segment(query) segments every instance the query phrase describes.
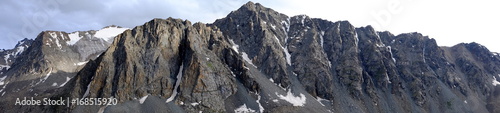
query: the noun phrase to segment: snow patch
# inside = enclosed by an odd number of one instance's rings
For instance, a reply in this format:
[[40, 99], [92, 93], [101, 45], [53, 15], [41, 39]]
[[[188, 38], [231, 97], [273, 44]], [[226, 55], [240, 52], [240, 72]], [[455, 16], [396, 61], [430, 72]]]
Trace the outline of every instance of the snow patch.
[[49, 32], [49, 34], [51, 37], [52, 38], [57, 38], [57, 34], [54, 32]]
[[340, 23], [337, 24], [337, 30], [336, 28], [337, 32], [338, 33], [340, 34]]
[[[59, 43], [59, 39], [57, 37], [56, 40], [57, 45], [61, 50], [62, 48], [61, 43]], [[64, 34], [61, 32], [59, 32], [61, 39], [65, 40], [64, 39]]]
[[233, 111], [236, 113], [251, 113], [256, 112], [256, 111], [247, 107], [246, 104], [244, 104]]
[[6, 87], [8, 83], [7, 81], [7, 83], [3, 85], [2, 89], [0, 89], [0, 92], [4, 92], [3, 91]]
[[390, 53], [392, 59], [395, 64], [396, 62], [396, 60], [393, 56], [392, 50], [391, 46], [387, 46], [387, 48]]
[[4, 85], [5, 84], [4, 80], [5, 80], [7, 76], [3, 76], [5, 77], [0, 78], [0, 85]]
[[[49, 33], [54, 40], [55, 38], [55, 42], [58, 48], [61, 49], [62, 49], [62, 46], [59, 42], [59, 38], [58, 40], [57, 35], [55, 32], [51, 32]], [[61, 34], [61, 36], [62, 36], [62, 35]]]
[[257, 96], [258, 94], [258, 99], [255, 101], [258, 103], [259, 107], [260, 113], [264, 113], [264, 109], [260, 102], [261, 97], [258, 93]]
[[283, 50], [285, 54], [285, 58], [288, 65], [291, 65], [291, 56], [288, 50], [288, 47], [284, 48], [281, 44], [279, 40], [275, 35], [274, 38]]
[[59, 39], [56, 38], [56, 43], [58, 48], [61, 49], [62, 49], [62, 45], [59, 43]]
[[500, 82], [496, 80], [496, 78], [497, 77], [493, 76], [493, 81], [492, 82], [493, 86], [495, 86], [500, 85]]
[[269, 78], [270, 81], [274, 83], [274, 80], [271, 78]]
[[[61, 44], [60, 44], [58, 39], [57, 36], [56, 32], [49, 32], [50, 36], [54, 39], [55, 39], [56, 42], [55, 42], [59, 49], [60, 48], [61, 49], [62, 48]], [[51, 39], [50, 38], [50, 40], [51, 40]]]
[[25, 51], [23, 50], [27, 49], [23, 46], [20, 46], [16, 48], [16, 51], [14, 55], [17, 55], [15, 56], [19, 55], [21, 55], [19, 54]]
[[6, 63], [10, 62], [7, 60], [10, 58], [10, 54], [8, 54], [4, 56], [4, 59]]
[[57, 86], [58, 84], [56, 82], [51, 85], [52, 86]]
[[390, 80], [389, 76], [387, 74], [385, 78], [386, 80], [389, 84], [392, 83]]
[[467, 102], [468, 101], [464, 100], [464, 103], [467, 104]]
[[43, 77], [42, 83], [46, 81], [52, 73], [52, 67], [51, 69], [44, 78]]
[[146, 99], [148, 98], [149, 94], [145, 96], [144, 96], [139, 99], [139, 103], [142, 104], [143, 104]]
[[280, 95], [276, 93], [277, 96], [281, 99], [287, 101], [293, 105], [294, 106], [304, 106], [306, 102], [306, 98], [304, 94], [301, 93], [299, 97], [298, 95], [297, 97], [292, 94], [291, 91], [292, 90], [289, 90], [286, 95]]
[[[375, 34], [378, 40], [381, 40], [381, 36], [380, 38], [379, 33], [375, 32], [374, 34]], [[382, 43], [383, 45], [383, 42]], [[385, 45], [385, 44], [384, 43], [384, 45]]]
[[240, 46], [235, 43], [234, 42], [232, 39], [229, 39], [230, 44], [231, 42], [232, 48], [232, 49], [238, 53], [239, 53], [238, 49], [239, 47]]
[[274, 38], [278, 44], [279, 44], [282, 49], [284, 47], [282, 46], [280, 41], [275, 35]]
[[84, 65], [89, 61], [85, 61], [85, 62], [74, 63], [74, 65], [80, 66]]
[[230, 72], [234, 78], [235, 76], [236, 78], [236, 76], [231, 69]]
[[59, 87], [63, 87], [66, 83], [70, 81], [72, 79], [70, 77], [66, 77], [66, 81], [59, 86]]
[[70, 40], [66, 42], [68, 46], [69, 45], [73, 45], [77, 42], [82, 38], [84, 37], [79, 36], [79, 32], [75, 32], [67, 35], [69, 36]]
[[282, 87], [281, 82], [280, 84], [279, 82], [277, 86], [285, 91], [286, 91], [286, 88]]
[[195, 102], [190, 104], [193, 106], [196, 106], [200, 104], [197, 102]]
[[244, 60], [253, 66], [257, 68], [252, 62], [253, 61], [249, 59], [248, 55], [244, 52], [242, 52], [242, 56]]
[[182, 77], [183, 65], [182, 63], [179, 69], [179, 71], [177, 75], [177, 79], [175, 85], [172, 95], [166, 100], [166, 103], [171, 102], [176, 96], [178, 92], [177, 91], [179, 87]]
[[323, 38], [325, 31], [321, 31], [321, 35], [319, 36], [320, 38], [320, 43], [322, 48], [323, 48], [324, 42], [324, 38]]
[[285, 32], [285, 34], [288, 32], [290, 27], [289, 23], [289, 19], [288, 17], [286, 21], [283, 20], [281, 23], [285, 25], [283, 25], [283, 29]]
[[377, 47], [385, 47], [385, 44], [376, 44]]
[[94, 37], [101, 38], [105, 40], [105, 41], [112, 42], [112, 39], [119, 34], [123, 33], [126, 30], [128, 30], [128, 28], [124, 28], [112, 27], [107, 27], [109, 28], [105, 28], [100, 30], [95, 33]]
[[422, 54], [422, 58], [424, 62], [425, 63], [426, 63], [425, 56], [425, 48], [424, 46]]
[[276, 26], [272, 24], [270, 25], [274, 30]]
[[305, 25], [305, 21], [304, 23], [306, 17], [304, 16], [306, 15], [300, 15], [302, 16], [301, 21], [302, 25]]
[[[356, 47], [358, 47], [359, 40], [358, 35], [358, 34], [355, 30], [354, 34], [355, 44]], [[357, 50], [358, 50], [358, 49], [357, 48]]]
[[287, 46], [284, 50], [287, 62], [288, 65], [291, 65], [291, 55], [288, 50], [288, 48]]
[[[25, 41], [19, 41], [19, 45], [21, 45], [25, 43]], [[3, 51], [1, 50], [0, 50], [1, 53]]]
[[328, 101], [330, 100], [319, 98], [321, 97], [317, 97], [316, 101], [317, 100], [322, 106], [326, 106], [321, 102], [324, 101]]
[[[324, 47], [324, 37], [323, 37], [325, 33], [325, 31], [321, 31], [320, 39], [320, 43], [322, 48]], [[327, 58], [329, 67], [331, 67], [332, 63], [331, 65], [331, 61]]]

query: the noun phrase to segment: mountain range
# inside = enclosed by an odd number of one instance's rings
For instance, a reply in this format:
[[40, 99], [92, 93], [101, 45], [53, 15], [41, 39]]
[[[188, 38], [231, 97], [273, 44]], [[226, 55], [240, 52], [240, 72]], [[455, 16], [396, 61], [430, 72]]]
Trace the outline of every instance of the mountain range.
[[[80, 31], [69, 33], [58, 31], [43, 31], [34, 40], [26, 39], [19, 41], [14, 49], [0, 50], [0, 108], [5, 112], [67, 112], [84, 113], [107, 112], [210, 112], [273, 112], [295, 113], [312, 112], [317, 113], [340, 112], [380, 112], [389, 113], [412, 112], [425, 113], [500, 112], [500, 86], [500, 55], [477, 43], [461, 43], [451, 47], [438, 46], [435, 40], [417, 32], [394, 35], [388, 31], [377, 31], [371, 26], [355, 27], [347, 21], [332, 21], [300, 15], [290, 17], [265, 7], [258, 3], [248, 2], [225, 17], [208, 24], [172, 18], [152, 20], [134, 28], [123, 28], [115, 25], [107, 26], [100, 30]], [[37, 99], [82, 98], [116, 98], [117, 105], [39, 105], [29, 106], [15, 105], [16, 99], [25, 97]]]

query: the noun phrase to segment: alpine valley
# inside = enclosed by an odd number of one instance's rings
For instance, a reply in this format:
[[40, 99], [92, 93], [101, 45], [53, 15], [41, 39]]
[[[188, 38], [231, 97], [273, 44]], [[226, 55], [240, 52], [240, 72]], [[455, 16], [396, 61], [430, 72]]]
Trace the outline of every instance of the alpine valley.
[[[80, 31], [69, 33], [57, 31], [43, 31], [34, 40], [28, 39], [21, 40], [14, 49], [0, 50], [0, 111], [8, 113], [25, 112], [59, 112], [92, 113], [100, 112], [133, 113], [171, 112], [180, 113], [247, 112], [274, 113], [372, 113], [376, 112], [387, 113], [500, 113], [500, 106], [500, 58], [500, 54], [491, 52], [479, 43], [461, 43], [451, 47], [442, 47], [437, 45], [435, 40], [419, 33], [407, 33], [395, 35], [387, 31], [377, 32], [370, 26], [356, 28], [347, 21], [339, 21], [335, 22], [301, 15], [290, 17], [256, 3], [248, 2], [238, 9], [210, 24], [196, 23], [179, 19], [155, 19], [133, 28], [124, 28], [114, 25], [105, 27], [100, 30]], [[72, 103], [68, 105], [15, 105], [17, 99], [26, 97], [40, 100], [44, 99], [77, 98], [116, 98], [116, 105], [77, 105]]]

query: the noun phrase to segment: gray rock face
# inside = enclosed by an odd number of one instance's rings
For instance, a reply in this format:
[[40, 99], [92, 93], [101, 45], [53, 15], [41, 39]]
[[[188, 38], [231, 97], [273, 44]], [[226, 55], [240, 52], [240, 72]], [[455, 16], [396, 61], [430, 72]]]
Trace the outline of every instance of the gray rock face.
[[[116, 37], [112, 43], [106, 38], [94, 38], [98, 36], [106, 36], [93, 31], [77, 33], [82, 37], [78, 42], [72, 42], [69, 48], [59, 46], [54, 39], [48, 38], [53, 32], [43, 32], [25, 53], [16, 60], [6, 75], [19, 78], [8, 77], [9, 80], [29, 79], [18, 73], [42, 75], [52, 71], [71, 70], [73, 77], [61, 88], [49, 88], [45, 92], [34, 90], [41, 95], [36, 98], [48, 97], [55, 98], [63, 97], [78, 98], [103, 98], [114, 97], [118, 99], [118, 105], [110, 106], [21, 106], [9, 111], [16, 112], [32, 112], [36, 111], [53, 112], [219, 112], [388, 112], [454, 112], [499, 112], [500, 99], [498, 81], [500, 77], [500, 56], [477, 43], [464, 43], [451, 47], [439, 47], [435, 40], [419, 33], [407, 33], [394, 35], [389, 32], [377, 32], [370, 26], [356, 28], [347, 21], [334, 22], [302, 15], [290, 17], [256, 3], [249, 2], [224, 18], [216, 20], [213, 24], [192, 23], [178, 19], [154, 19], [142, 25], [126, 31]], [[55, 61], [79, 62], [90, 60], [84, 65], [70, 69]], [[71, 36], [56, 32], [58, 40], [67, 41]], [[71, 54], [64, 57], [54, 57], [54, 54]], [[11, 90], [24, 86], [16, 85], [5, 89]], [[0, 104], [1, 109], [12, 107], [7, 104]], [[33, 69], [37, 71], [33, 71], [10, 71]]]
[[220, 19], [214, 22], [214, 25], [220, 28], [222, 32], [224, 32], [233, 43], [238, 46], [237, 51], [241, 54], [246, 54], [251, 61], [252, 64], [258, 68], [270, 78], [277, 80], [274, 82], [281, 84], [282, 87], [287, 87], [290, 85], [290, 81], [288, 77], [292, 72], [287, 69], [287, 65], [286, 54], [283, 50], [287, 50], [288, 41], [287, 32], [289, 28], [290, 21], [287, 20], [288, 16], [278, 13], [271, 9], [266, 8], [259, 4], [247, 3], [236, 11], [231, 12], [226, 18]]
[[[125, 32], [117, 37], [115, 41], [110, 47], [97, 61], [94, 67], [83, 73], [79, 73], [71, 96], [75, 98], [88, 97], [93, 98], [102, 97], [106, 98], [111, 97], [115, 97], [122, 102], [138, 99], [147, 95], [157, 96], [163, 98], [171, 98], [176, 100], [164, 102], [187, 103], [197, 103], [200, 105], [192, 106], [180, 106], [188, 112], [194, 112], [200, 110], [209, 112], [210, 111], [225, 112], [223, 100], [236, 92], [234, 80], [231, 74], [231, 70], [216, 56], [217, 51], [228, 49], [229, 45], [220, 42], [224, 39], [221, 32], [199, 23], [192, 25], [191, 22], [170, 18], [166, 20], [155, 19], [143, 25]], [[88, 87], [81, 84], [90, 84]]]
[[4, 49], [0, 49], [0, 73], [3, 72], [7, 71], [18, 56], [23, 52], [30, 46], [33, 41], [34, 40], [28, 39], [24, 39], [18, 42], [18, 43], [13, 49], [9, 49], [5, 50]]
[[[39, 34], [35, 40], [22, 40], [15, 49], [6, 51], [4, 52], [9, 52], [16, 51], [16, 53], [10, 54], [9, 64], [10, 68], [0, 72], [1, 84], [0, 83], [1, 88], [0, 93], [3, 98], [2, 102], [9, 103], [15, 103], [15, 99], [22, 97], [31, 97], [44, 98], [53, 96], [56, 91], [70, 81], [76, 74], [90, 59], [94, 59], [102, 53], [109, 45], [109, 43], [99, 37], [95, 37], [94, 35], [97, 31], [87, 31], [68, 33], [57, 31], [44, 31]], [[31, 109], [35, 111], [40, 109], [39, 107], [33, 106], [25, 106], [21, 108]], [[3, 104], [1, 108], [9, 108], [15, 105], [13, 104]], [[86, 36], [74, 36], [79, 33], [88, 35]], [[21, 111], [12, 110], [12, 112], [19, 112]], [[109, 35], [114, 33], [108, 33]]]
[[[331, 100], [333, 110], [343, 112], [369, 112], [373, 111], [382, 112], [467, 112], [471, 111], [488, 112], [485, 104], [481, 104], [482, 107], [470, 106], [471, 101], [486, 102], [486, 97], [491, 94], [491, 77], [497, 74], [498, 58], [485, 49], [481, 50], [471, 50], [483, 56], [470, 56], [474, 58], [486, 58], [487, 64], [474, 64], [482, 66], [465, 67], [458, 70], [456, 64], [465, 65], [462, 60], [455, 61], [458, 55], [447, 55], [447, 48], [437, 46], [436, 41], [418, 33], [408, 33], [395, 36], [387, 32], [377, 32], [370, 26], [358, 28], [353, 27], [348, 21], [331, 22], [319, 19], [312, 19], [304, 15], [291, 17], [283, 16], [258, 4], [247, 3], [242, 8], [232, 12], [225, 18], [217, 20], [214, 24], [222, 29], [225, 35], [232, 39], [238, 46], [240, 51], [247, 52], [256, 67], [280, 86], [285, 87], [290, 86], [290, 77], [294, 78], [295, 73], [301, 85], [312, 96]], [[468, 83], [469, 79], [478, 79], [473, 83]], [[281, 73], [281, 69], [286, 69], [285, 73]], [[478, 62], [475, 60], [470, 60], [466, 62]], [[468, 78], [468, 76], [477, 74], [476, 76]], [[267, 47], [268, 43], [275, 43]], [[479, 72], [486, 69], [488, 72]], [[480, 96], [475, 96], [478, 91]], [[477, 76], [478, 72], [483, 74]], [[290, 65], [287, 64], [289, 58]]]

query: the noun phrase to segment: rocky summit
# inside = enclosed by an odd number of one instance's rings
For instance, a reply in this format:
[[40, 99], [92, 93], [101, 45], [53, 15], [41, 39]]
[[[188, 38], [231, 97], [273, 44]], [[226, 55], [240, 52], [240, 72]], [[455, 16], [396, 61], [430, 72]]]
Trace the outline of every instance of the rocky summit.
[[[416, 112], [421, 113], [439, 113], [500, 112], [500, 81], [500, 54], [491, 52], [479, 43], [463, 43], [450, 47], [439, 47], [435, 40], [419, 33], [407, 33], [395, 35], [387, 31], [381, 32], [375, 30], [370, 26], [356, 28], [347, 21], [331, 21], [300, 15], [290, 17], [256, 3], [248, 2], [238, 9], [210, 24], [195, 23], [185, 20], [171, 18], [165, 19], [154, 19], [132, 29], [115, 26], [109, 26], [97, 31], [81, 31], [70, 33], [55, 31], [42, 31], [35, 40], [23, 40], [12, 50], [0, 50], [0, 56], [5, 60], [0, 60], [0, 109], [4, 112], [50, 112], [99, 113], [176, 112], [209, 112], [247, 113], [251, 112], [268, 113], [327, 113], [331, 112], [350, 113], [371, 113], [375, 112], [390, 113]], [[69, 99], [65, 105], [15, 105], [16, 101], [25, 97], [35, 100], [54, 99]], [[94, 99], [112, 99], [112, 104], [99, 104], [87, 102]], [[71, 99], [76, 99], [87, 103], [72, 103]]]

